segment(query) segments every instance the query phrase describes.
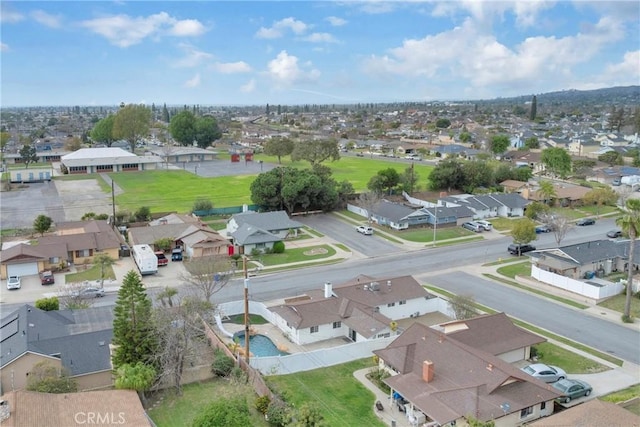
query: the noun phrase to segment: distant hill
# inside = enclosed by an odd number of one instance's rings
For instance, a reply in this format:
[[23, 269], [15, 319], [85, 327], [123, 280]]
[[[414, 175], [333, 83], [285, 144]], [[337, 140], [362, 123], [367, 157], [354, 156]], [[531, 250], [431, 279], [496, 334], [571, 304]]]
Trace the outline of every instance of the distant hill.
[[[607, 104], [630, 105], [640, 105], [640, 86], [635, 86], [625, 86], [606, 88], [591, 90], [568, 90], [538, 94], [536, 94], [538, 103], [551, 104], [575, 104], [579, 103], [588, 104]], [[534, 94], [508, 98], [499, 98], [491, 100], [483, 100], [482, 103], [521, 103], [530, 102]]]

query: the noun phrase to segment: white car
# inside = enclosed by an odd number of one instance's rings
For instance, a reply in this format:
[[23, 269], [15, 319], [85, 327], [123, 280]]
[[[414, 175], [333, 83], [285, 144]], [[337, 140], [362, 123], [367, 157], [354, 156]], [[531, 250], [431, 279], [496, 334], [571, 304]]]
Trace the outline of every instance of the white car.
[[20, 289], [21, 287], [21, 278], [18, 276], [10, 276], [7, 281], [7, 289], [9, 290]]
[[368, 226], [361, 225], [361, 226], [356, 227], [356, 230], [360, 233], [364, 234], [365, 235], [372, 235], [373, 233], [373, 228]]
[[480, 225], [481, 226], [487, 231], [493, 230], [492, 229], [492, 223], [488, 222], [490, 221], [480, 220], [475, 221], [475, 223]]
[[539, 363], [535, 363], [521, 368], [522, 371], [547, 383], [553, 383], [557, 381], [565, 379], [567, 376], [566, 372], [560, 368], [555, 366]]

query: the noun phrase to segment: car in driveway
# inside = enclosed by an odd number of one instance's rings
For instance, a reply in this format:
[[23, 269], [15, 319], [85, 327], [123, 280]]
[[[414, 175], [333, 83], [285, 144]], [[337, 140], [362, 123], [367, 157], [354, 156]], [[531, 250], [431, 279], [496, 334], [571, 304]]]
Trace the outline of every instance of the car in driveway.
[[491, 222], [484, 220], [476, 220], [478, 221], [473, 221], [477, 224], [478, 224], [484, 228], [484, 230], [488, 231], [492, 230], [493, 226]]
[[468, 230], [476, 232], [481, 232], [485, 229], [484, 228], [483, 226], [475, 222], [466, 222], [462, 224], [462, 227]]
[[361, 225], [356, 227], [357, 232], [358, 232], [365, 235], [373, 235], [373, 227]]
[[530, 364], [520, 369], [526, 373], [547, 383], [554, 383], [557, 381], [565, 379], [567, 376], [565, 371], [558, 367], [550, 365], [539, 363], [534, 364]]
[[556, 382], [552, 385], [558, 392], [562, 393], [562, 397], [556, 398], [557, 403], [568, 403], [574, 399], [590, 395], [592, 391], [592, 387], [587, 383], [583, 381], [575, 379], [563, 379]]
[[615, 229], [608, 231], [606, 234], [607, 237], [612, 238], [617, 238], [622, 237], [623, 233], [622, 234], [622, 230], [618, 229]]
[[532, 245], [528, 244], [512, 244], [508, 246], [508, 252], [513, 255], [521, 255], [527, 252], [535, 251], [536, 247]]
[[42, 285], [51, 285], [55, 283], [55, 281], [54, 276], [52, 272], [48, 270], [46, 270], [40, 273], [41, 286]]
[[595, 219], [591, 218], [583, 218], [579, 220], [576, 223], [577, 226], [583, 226], [594, 225], [595, 223]]
[[21, 280], [20, 276], [9, 276], [8, 280], [7, 281], [7, 289], [10, 290], [20, 289], [21, 287]]
[[104, 297], [105, 293], [104, 289], [99, 288], [95, 287], [87, 287], [77, 291], [72, 292], [71, 297], [79, 299], [89, 299], [93, 298]]

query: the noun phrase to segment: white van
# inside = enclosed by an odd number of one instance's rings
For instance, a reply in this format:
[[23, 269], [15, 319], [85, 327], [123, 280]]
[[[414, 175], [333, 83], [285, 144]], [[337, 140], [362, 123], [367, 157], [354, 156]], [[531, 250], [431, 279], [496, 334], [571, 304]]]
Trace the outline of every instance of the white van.
[[471, 231], [478, 232], [482, 232], [484, 229], [484, 227], [479, 224], [475, 222], [466, 222], [462, 224], [462, 227]]

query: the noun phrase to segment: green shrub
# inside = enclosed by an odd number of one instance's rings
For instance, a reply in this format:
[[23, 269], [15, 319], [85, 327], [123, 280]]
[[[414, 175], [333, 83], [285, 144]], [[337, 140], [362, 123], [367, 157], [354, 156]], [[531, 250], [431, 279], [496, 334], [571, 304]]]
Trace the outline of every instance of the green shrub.
[[54, 311], [59, 310], [59, 301], [58, 297], [53, 296], [55, 297], [45, 298], [39, 299], [35, 301], [35, 307], [44, 311]]
[[209, 200], [203, 199], [199, 199], [197, 200], [196, 200], [193, 206], [192, 211], [211, 211], [213, 208], [213, 203]]
[[258, 411], [263, 414], [266, 414], [270, 403], [271, 403], [271, 399], [268, 395], [264, 395], [257, 398], [255, 402], [255, 406]]
[[625, 323], [634, 323], [634, 320], [632, 316], [623, 314], [621, 317], [621, 320]]
[[244, 371], [239, 367], [238, 366], [234, 366], [231, 371], [230, 374], [231, 382], [235, 384], [246, 384], [248, 381], [248, 377]]
[[230, 398], [223, 398], [217, 399], [210, 404], [196, 416], [192, 423], [192, 427], [218, 427], [222, 426], [229, 427], [243, 427], [251, 425], [251, 421], [250, 417], [249, 408], [245, 399], [240, 397], [232, 397]]
[[284, 402], [277, 400], [273, 400], [269, 405], [267, 409], [266, 415], [268, 419], [269, 425], [276, 427], [283, 427], [288, 425], [291, 420], [289, 407]]
[[221, 377], [225, 377], [229, 375], [233, 369], [235, 365], [234, 359], [230, 357], [223, 352], [218, 350], [214, 356], [214, 360], [211, 366], [212, 372], [215, 375]]
[[284, 242], [280, 241], [278, 241], [274, 243], [273, 248], [273, 253], [277, 254], [284, 253], [285, 249], [285, 245]]

